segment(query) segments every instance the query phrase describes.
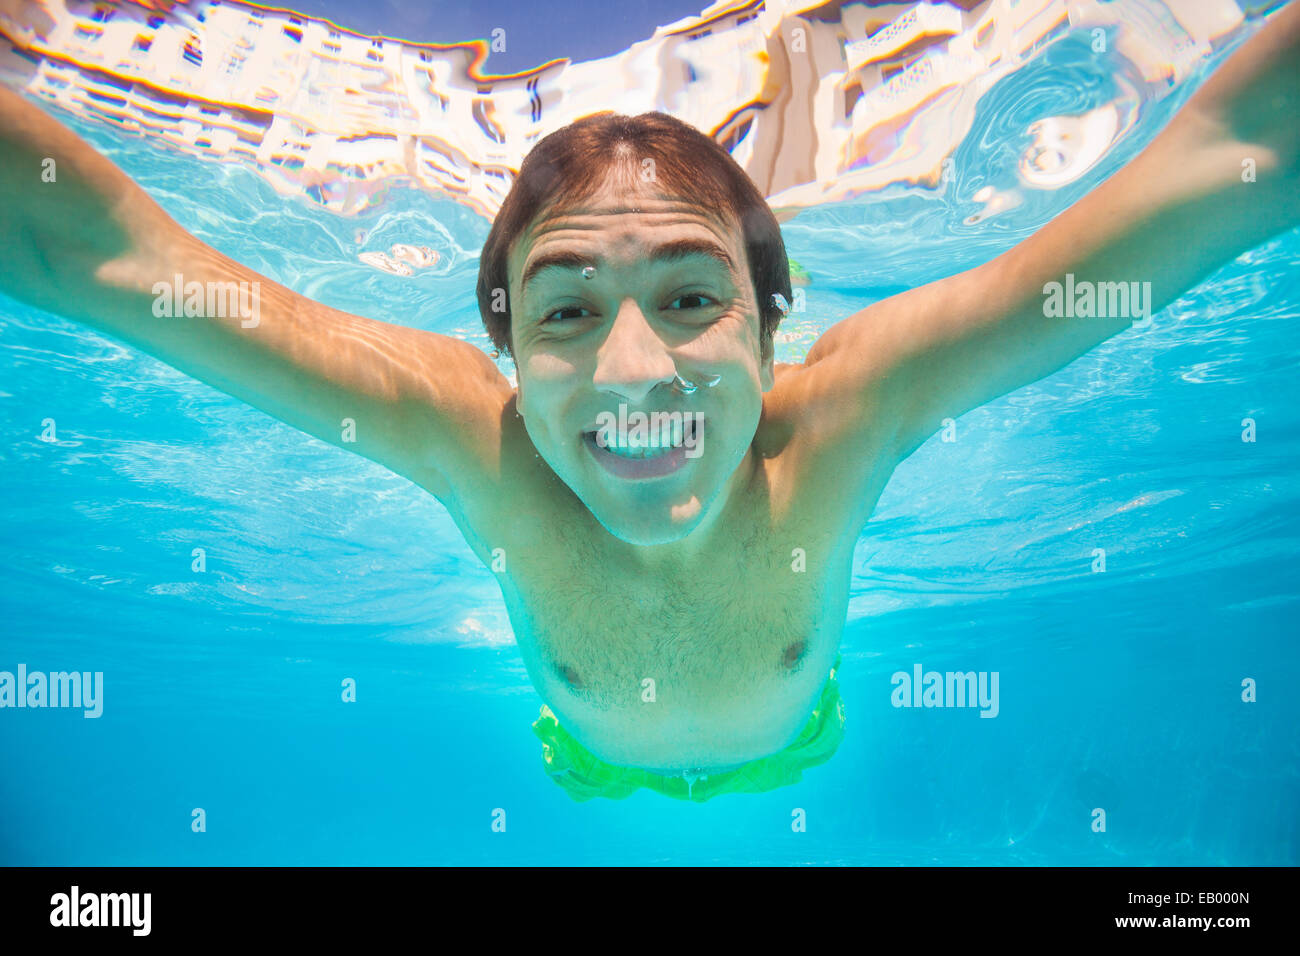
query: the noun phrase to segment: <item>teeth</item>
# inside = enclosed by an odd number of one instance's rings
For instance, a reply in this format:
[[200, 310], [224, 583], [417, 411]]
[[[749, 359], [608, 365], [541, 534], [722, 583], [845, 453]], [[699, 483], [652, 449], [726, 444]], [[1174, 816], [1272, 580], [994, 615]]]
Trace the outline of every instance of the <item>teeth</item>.
[[616, 434], [614, 443], [600, 445], [600, 432], [596, 432], [597, 444], [606, 451], [623, 457], [638, 459], [656, 457], [682, 445], [687, 430], [679, 419], [668, 423], [667, 436], [656, 429], [649, 428], [621, 431]]
[[667, 453], [670, 449], [667, 447], [655, 449], [647, 448], [628, 448], [613, 446], [609, 446], [604, 449], [621, 457], [636, 459], [652, 458]]

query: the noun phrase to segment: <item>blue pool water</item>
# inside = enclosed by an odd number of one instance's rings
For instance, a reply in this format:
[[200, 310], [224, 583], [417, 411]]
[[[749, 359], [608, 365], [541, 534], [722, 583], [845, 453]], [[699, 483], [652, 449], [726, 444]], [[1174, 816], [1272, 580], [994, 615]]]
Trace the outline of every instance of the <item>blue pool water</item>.
[[[312, 439], [147, 357], [76, 324], [0, 297], [0, 414], [5, 533], [0, 544], [0, 669], [103, 671], [104, 717], [33, 709], [0, 711], [0, 862], [26, 864], [694, 863], [1295, 864], [1300, 854], [1296, 617], [1300, 422], [1300, 231], [1289, 232], [1241, 257], [1157, 316], [1151, 329], [1125, 332], [1057, 374], [962, 417], [959, 442], [930, 441], [899, 468], [858, 545], [840, 682], [849, 720], [840, 752], [792, 788], [693, 805], [641, 792], [624, 801], [574, 802], [545, 776], [530, 724], [542, 702], [527, 679], [492, 575], [477, 563], [438, 502], [373, 464]], [[61, 116], [136, 179], [190, 231], [265, 275], [337, 308], [485, 342], [471, 291], [487, 223], [460, 206], [397, 190], [375, 211], [347, 220], [278, 194], [248, 171], [191, 159]], [[1143, 112], [1134, 130], [1086, 177], [1059, 191], [1027, 191], [1016, 210], [969, 224], [979, 186], [1009, 187], [1028, 121], [1105, 102], [1106, 83], [1080, 84], [1066, 44], [989, 92], [945, 190], [901, 190], [803, 214], [785, 227], [790, 254], [813, 274], [808, 313], [790, 317], [777, 359], [798, 359], [817, 332], [873, 300], [986, 260], [1044, 224], [1147, 143], [1194, 85]], [[1000, 714], [893, 708], [891, 674], [923, 667], [1000, 673]], [[431, 245], [444, 255], [437, 268], [407, 279], [358, 263], [357, 249], [387, 249], [394, 241]], [[358, 702], [341, 703], [340, 682], [356, 679]], [[205, 809], [207, 832], [191, 832], [191, 811]], [[207, 572], [191, 571], [192, 549], [206, 550]], [[1257, 422], [1257, 442], [1241, 441], [1243, 418]], [[1257, 681], [1258, 702], [1241, 701], [1245, 678]], [[1106, 809], [1106, 832], [1092, 832], [1093, 808]], [[1106, 572], [1092, 572], [1094, 548], [1106, 549]], [[807, 832], [791, 831], [794, 809], [806, 812]], [[55, 420], [57, 441], [41, 441], [44, 419]]]

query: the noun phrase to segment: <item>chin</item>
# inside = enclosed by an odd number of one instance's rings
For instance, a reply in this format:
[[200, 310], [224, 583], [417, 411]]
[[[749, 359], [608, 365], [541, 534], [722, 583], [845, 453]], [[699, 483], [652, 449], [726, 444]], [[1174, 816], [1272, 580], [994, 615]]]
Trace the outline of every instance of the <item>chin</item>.
[[622, 541], [635, 546], [652, 546], [672, 543], [687, 537], [700, 523], [705, 513], [698, 500], [692, 496], [689, 502], [678, 505], [663, 505], [655, 509], [653, 515], [633, 516], [615, 506], [597, 510], [591, 509], [599, 522], [610, 534]]

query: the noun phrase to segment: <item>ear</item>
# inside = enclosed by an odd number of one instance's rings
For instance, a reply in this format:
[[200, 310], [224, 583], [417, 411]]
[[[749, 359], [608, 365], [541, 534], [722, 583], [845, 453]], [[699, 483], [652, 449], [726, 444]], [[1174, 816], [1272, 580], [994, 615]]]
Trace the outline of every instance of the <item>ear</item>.
[[515, 409], [516, 414], [520, 419], [524, 419], [524, 392], [519, 363], [514, 353], [512, 328], [508, 336], [506, 354], [510, 359], [515, 371], [516, 390]]
[[761, 347], [760, 364], [760, 380], [763, 393], [771, 390], [774, 386], [774, 335], [767, 338]]
[[525, 418], [524, 401], [524, 391], [522, 382], [519, 377], [518, 372], [518, 367], [516, 364], [516, 383], [515, 408], [515, 413], [521, 420]]

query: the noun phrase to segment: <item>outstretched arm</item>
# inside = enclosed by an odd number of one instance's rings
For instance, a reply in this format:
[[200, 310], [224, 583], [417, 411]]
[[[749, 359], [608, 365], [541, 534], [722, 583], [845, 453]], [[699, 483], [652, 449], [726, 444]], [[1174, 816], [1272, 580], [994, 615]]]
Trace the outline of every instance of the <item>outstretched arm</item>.
[[[119, 169], [64, 126], [16, 94], [0, 86], [0, 251], [6, 263], [0, 274], [0, 292], [106, 332], [314, 436], [376, 461], [445, 498], [457, 478], [472, 477], [494, 459], [501, 411], [513, 390], [485, 353], [458, 339], [354, 316], [307, 299], [228, 258], [185, 231]], [[203, 315], [156, 316], [155, 283], [173, 287], [177, 278], [222, 293], [203, 301]], [[355, 421], [355, 442], [344, 440], [343, 419]], [[233, 301], [224, 294], [241, 288], [248, 297]], [[53, 182], [41, 177], [53, 160]]]
[[[1300, 221], [1300, 129], [1300, 1], [1283, 10], [1228, 58], [1144, 151], [1104, 183], [1028, 239], [984, 265], [876, 303], [830, 328], [809, 353], [804, 373], [819, 380], [818, 391], [840, 415], [861, 416], [861, 428], [879, 432], [885, 415], [894, 462], [904, 458], [940, 427], [940, 423], [1056, 371], [1135, 321], [1131, 302], [1128, 317], [1062, 317], [1049, 299], [1049, 283], [1091, 284], [1109, 300], [1111, 289], [1102, 283], [1149, 283], [1148, 317], [1232, 258]], [[1254, 160], [1255, 181], [1242, 177], [1245, 160]]]

